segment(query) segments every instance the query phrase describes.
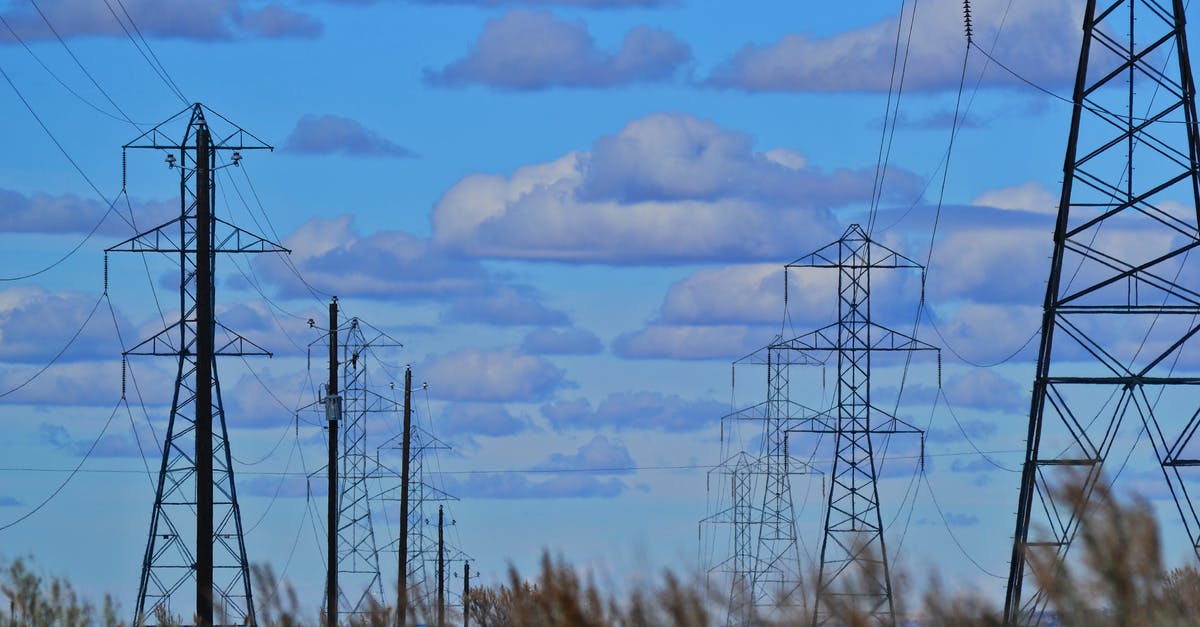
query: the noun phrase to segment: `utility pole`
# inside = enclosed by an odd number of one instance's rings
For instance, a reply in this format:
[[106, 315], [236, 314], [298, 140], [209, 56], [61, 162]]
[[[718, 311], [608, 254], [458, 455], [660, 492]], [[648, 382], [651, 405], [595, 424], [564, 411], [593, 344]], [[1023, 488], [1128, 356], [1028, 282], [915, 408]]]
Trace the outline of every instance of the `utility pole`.
[[[212, 112], [196, 102], [123, 147], [166, 151], [166, 164], [180, 175], [180, 217], [107, 248], [107, 252], [178, 254], [180, 278], [179, 321], [134, 346], [123, 355], [173, 356], [177, 363], [177, 375], [142, 568], [133, 624], [141, 625], [161, 611], [173, 617], [175, 604], [186, 606], [200, 625], [211, 625], [219, 602], [223, 615], [235, 623], [255, 624], [249, 573], [216, 361], [217, 356], [271, 355], [267, 351], [231, 331], [218, 350], [215, 344], [215, 260], [218, 253], [289, 252], [276, 244], [214, 217], [213, 202], [217, 169], [240, 163], [241, 151], [271, 147], [237, 126], [214, 134], [205, 114]], [[217, 166], [216, 156], [221, 151], [230, 151], [231, 164]], [[190, 599], [183, 598], [193, 578], [195, 595]], [[171, 139], [175, 126], [183, 139]], [[224, 117], [215, 114], [213, 118], [232, 126]]]
[[196, 381], [195, 440], [197, 512], [196, 537], [196, 618], [201, 625], [213, 625], [213, 536], [212, 389], [214, 328], [212, 232], [212, 209], [209, 184], [210, 176], [209, 135], [207, 124], [196, 128], [196, 244], [197, 250], [196, 281]]
[[[1115, 482], [1135, 452], [1160, 469], [1194, 554], [1200, 552], [1200, 518], [1194, 500], [1199, 462], [1194, 437], [1200, 427], [1200, 379], [1188, 361], [1200, 348], [1200, 287], [1196, 247], [1200, 247], [1200, 155], [1194, 82], [1186, 39], [1186, 12], [1183, 0], [1087, 0], [1083, 15], [1083, 30], [1042, 321], [1004, 611], [1007, 625], [1046, 622], [1047, 591], [1038, 584], [1056, 578], [1099, 484]], [[1121, 467], [1106, 478], [1103, 464], [1117, 450]]]
[[338, 463], [338, 426], [341, 408], [338, 390], [338, 308], [336, 295], [329, 304], [329, 369], [325, 400], [328, 429], [327, 540], [326, 624], [330, 627], [336, 627], [338, 620], [338, 534], [339, 520], [337, 471]]
[[437, 623], [438, 627], [444, 627], [445, 623], [445, 579], [444, 546], [444, 513], [443, 506], [439, 505], [438, 520], [438, 551], [437, 566], [438, 570], [437, 579]]
[[400, 525], [398, 559], [399, 563], [398, 584], [398, 627], [405, 627], [407, 618], [408, 600], [409, 517], [409, 495], [411, 440], [412, 396], [412, 377], [411, 366], [407, 366], [405, 371], [404, 394], [404, 409], [402, 443], [402, 457], [400, 510]]
[[463, 627], [469, 627], [469, 614], [470, 578], [470, 571], [469, 560], [464, 560], [464, 582], [462, 598], [463, 608]]

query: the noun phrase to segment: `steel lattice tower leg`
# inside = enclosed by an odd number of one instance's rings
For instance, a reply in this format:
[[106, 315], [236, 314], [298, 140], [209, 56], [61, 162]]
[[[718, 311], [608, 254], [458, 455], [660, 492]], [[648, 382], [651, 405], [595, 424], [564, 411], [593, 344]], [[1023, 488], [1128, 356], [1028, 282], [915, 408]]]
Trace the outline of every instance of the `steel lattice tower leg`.
[[[1119, 434], [1144, 433], [1181, 515], [1192, 547], [1200, 547], [1200, 523], [1183, 473], [1200, 464], [1192, 439], [1200, 424], [1200, 400], [1195, 391], [1200, 377], [1176, 371], [1184, 354], [1195, 353], [1200, 317], [1200, 276], [1196, 248], [1200, 246], [1195, 91], [1186, 42], [1183, 1], [1132, 0], [1086, 2], [1082, 45], [1073, 98], [1074, 104], [1043, 316], [1004, 615], [1009, 624], [1040, 622], [1047, 598], [1030, 577], [1038, 566], [1052, 568], [1066, 558], [1086, 503]], [[1057, 490], [1066, 480], [1083, 481], [1082, 501], [1065, 499]]]
[[369, 414], [384, 411], [380, 404], [385, 399], [368, 389], [369, 346], [356, 318], [351, 323], [343, 348], [342, 369], [342, 449], [338, 528], [339, 613], [352, 620], [372, 611], [371, 602], [382, 603], [384, 599], [378, 552], [371, 515], [372, 501], [369, 497], [368, 478], [373, 476], [373, 462], [367, 452], [367, 421]]
[[[180, 171], [181, 217], [125, 241], [105, 251], [177, 254], [180, 268], [180, 321], [128, 350], [125, 354], [170, 356], [177, 360], [177, 376], [139, 586], [134, 623], [157, 622], [160, 611], [168, 617], [194, 618], [200, 624], [251, 624], [255, 621], [248, 568], [227, 429], [215, 359], [219, 355], [249, 356], [269, 353], [215, 322], [214, 266], [217, 253], [285, 252], [281, 247], [215, 218], [213, 210], [218, 151], [232, 151], [232, 165], [236, 165], [243, 150], [271, 148], [241, 129], [211, 134], [205, 108], [196, 103], [124, 147], [167, 151], [169, 166]], [[172, 140], [167, 126], [182, 125], [181, 139]], [[187, 582], [195, 582], [194, 595], [188, 595]]]
[[786, 267], [829, 268], [838, 270], [838, 322], [784, 343], [789, 348], [809, 353], [824, 352], [836, 355], [838, 376], [836, 405], [829, 413], [809, 421], [791, 431], [830, 434], [834, 437], [834, 458], [822, 542], [813, 617], [814, 625], [826, 621], [820, 610], [823, 598], [833, 594], [849, 598], [856, 606], [888, 624], [896, 621], [877, 485], [877, 472], [872, 435], [922, 432], [871, 404], [871, 355], [877, 351], [932, 351], [936, 348], [871, 321], [870, 283], [872, 269], [921, 268], [919, 264], [873, 241], [856, 225], [852, 225], [839, 241]]

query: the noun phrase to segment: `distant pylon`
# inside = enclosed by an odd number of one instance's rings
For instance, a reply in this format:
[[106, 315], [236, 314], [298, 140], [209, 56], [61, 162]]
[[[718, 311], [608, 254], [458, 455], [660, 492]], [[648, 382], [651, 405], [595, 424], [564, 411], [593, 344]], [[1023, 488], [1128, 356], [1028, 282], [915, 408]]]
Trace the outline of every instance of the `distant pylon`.
[[[160, 612], [172, 619], [196, 620], [200, 624], [254, 624], [255, 619], [243, 532], [215, 356], [269, 355], [268, 352], [216, 322], [214, 267], [217, 253], [288, 252], [280, 246], [213, 216], [216, 170], [238, 164], [244, 150], [271, 148], [217, 114], [212, 115], [227, 127], [214, 134], [205, 115], [213, 113], [198, 102], [124, 146], [165, 151], [168, 166], [180, 172], [181, 216], [109, 248], [106, 252], [160, 253], [177, 255], [180, 268], [180, 321], [129, 349], [124, 355], [169, 355], [177, 360], [177, 375], [136, 602], [134, 624], [156, 623]], [[216, 157], [221, 150], [230, 152], [230, 164], [221, 164]], [[189, 595], [185, 584], [194, 580], [194, 595]], [[171, 125], [178, 125], [176, 136], [168, 130]]]
[[923, 435], [922, 431], [873, 404], [871, 395], [872, 353], [883, 351], [938, 351], [936, 347], [872, 322], [870, 292], [872, 270], [909, 268], [923, 270], [921, 265], [870, 239], [857, 224], [850, 226], [840, 240], [785, 266], [789, 268], [829, 268], [838, 270], [838, 322], [779, 344], [779, 348], [815, 355], [822, 354], [837, 357], [837, 402], [831, 410], [791, 427], [789, 431], [834, 435], [834, 452], [813, 611], [813, 625], [825, 623], [831, 617], [822, 614], [821, 604], [829, 595], [837, 595], [886, 623], [895, 624], [895, 608], [882, 522], [873, 436], [910, 433]]
[[[1087, 1], [1083, 18], [1083, 33], [1044, 310], [1005, 605], [1005, 620], [1010, 624], [1035, 624], [1042, 621], [1048, 597], [1031, 575], [1048, 577], [1068, 554], [1088, 499], [1103, 476], [1102, 469], [1119, 436], [1132, 443], [1129, 453], [1150, 448], [1180, 514], [1193, 552], [1200, 549], [1200, 519], [1189, 494], [1200, 459], [1193, 436], [1200, 427], [1200, 407], [1194, 361], [1200, 329], [1200, 191], [1195, 91], [1185, 33], [1185, 12], [1182, 0]], [[1082, 482], [1081, 498], [1065, 498], [1058, 490], [1066, 481]]]
[[[710, 574], [722, 574], [729, 586], [728, 625], [751, 625], [761, 618], [768, 620], [792, 616], [803, 606], [801, 546], [795, 522], [796, 514], [792, 497], [792, 477], [814, 473], [808, 462], [795, 459], [789, 452], [788, 433], [818, 412], [790, 399], [790, 367], [796, 365], [820, 365], [805, 353], [794, 351], [776, 337], [772, 343], [734, 362], [734, 366], [751, 364], [766, 366], [766, 400], [740, 409], [722, 418], [722, 443], [724, 447], [726, 423], [733, 429], [740, 423], [750, 423], [761, 431], [757, 452], [752, 454], [740, 448], [733, 455], [723, 449], [724, 461], [709, 472], [710, 502], [715, 511], [702, 521], [702, 531], [708, 527], [716, 540], [728, 538], [730, 550], [708, 569]], [[714, 500], [711, 487], [715, 476], [720, 487]], [[720, 532], [714, 525], [726, 527], [728, 531]], [[731, 489], [727, 494], [724, 487], [727, 481]]]
[[367, 338], [357, 318], [351, 318], [343, 347], [342, 370], [342, 411], [343, 421], [342, 442], [338, 562], [341, 612], [350, 620], [360, 620], [373, 611], [372, 603], [385, 604], [378, 549], [372, 519], [372, 506], [374, 502], [369, 490], [368, 479], [377, 475], [375, 461], [368, 453], [368, 420], [372, 414], [382, 412], [395, 413], [392, 401], [369, 387], [369, 376], [376, 367], [374, 349], [400, 345], [382, 337]]

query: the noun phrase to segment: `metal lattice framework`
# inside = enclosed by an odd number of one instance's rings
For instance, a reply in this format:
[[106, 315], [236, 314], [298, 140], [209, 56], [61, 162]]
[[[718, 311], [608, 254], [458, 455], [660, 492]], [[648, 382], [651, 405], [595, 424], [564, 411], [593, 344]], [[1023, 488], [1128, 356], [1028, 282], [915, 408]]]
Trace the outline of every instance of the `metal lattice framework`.
[[726, 527], [731, 553], [708, 569], [709, 575], [723, 574], [729, 586], [727, 625], [747, 625], [753, 621], [754, 608], [750, 595], [753, 556], [753, 528], [758, 519], [757, 509], [754, 505], [755, 481], [764, 474], [756, 459], [745, 451], [739, 451], [708, 471], [707, 482], [711, 499], [714, 482], [718, 491], [714, 513], [701, 520], [701, 534], [708, 525]]
[[921, 265], [870, 239], [858, 225], [851, 225], [839, 241], [791, 263], [786, 268], [826, 268], [838, 270], [838, 322], [779, 344], [779, 348], [815, 355], [835, 356], [837, 364], [837, 397], [835, 407], [794, 427], [789, 431], [833, 435], [834, 452], [813, 611], [813, 624], [823, 624], [828, 617], [821, 613], [821, 602], [836, 595], [887, 624], [895, 623], [895, 611], [877, 487], [877, 469], [873, 436], [909, 433], [923, 435], [922, 431], [871, 403], [871, 354], [878, 352], [938, 351], [936, 347], [872, 322], [870, 292], [872, 270], [909, 268], [924, 271]]
[[394, 413], [394, 400], [376, 393], [369, 385], [369, 373], [373, 369], [374, 349], [400, 345], [381, 336], [368, 340], [358, 319], [354, 318], [350, 321], [346, 339], [342, 347], [342, 448], [339, 492], [338, 553], [339, 613], [351, 620], [371, 612], [373, 603], [385, 604], [377, 543], [372, 518], [372, 501], [368, 480], [375, 475], [375, 460], [368, 452], [368, 418], [377, 412]]
[[[425, 469], [427, 457], [440, 450], [449, 450], [449, 446], [414, 423], [411, 432], [408, 533], [407, 580], [409, 606], [427, 610], [436, 607], [437, 525], [437, 504], [458, 500], [457, 498], [436, 487], [429, 482]], [[377, 453], [377, 476], [388, 486], [379, 492], [379, 500], [400, 501], [398, 481], [402, 473], [381, 461], [384, 455], [393, 456], [401, 451], [401, 433], [379, 446]], [[466, 554], [454, 546], [447, 550], [450, 561], [464, 559]], [[399, 550], [400, 543], [398, 538], [380, 549], [393, 553]]]
[[[182, 616], [206, 623], [254, 624], [255, 619], [243, 532], [215, 356], [266, 355], [270, 353], [219, 324], [214, 317], [214, 267], [217, 253], [288, 252], [282, 247], [213, 216], [215, 185], [219, 151], [230, 151], [235, 166], [245, 150], [271, 148], [197, 102], [124, 147], [166, 151], [169, 166], [179, 169], [181, 206], [179, 217], [109, 248], [106, 252], [158, 253], [177, 257], [180, 273], [180, 321], [126, 351], [125, 355], [171, 356], [177, 360], [177, 375], [138, 590], [134, 625]], [[209, 115], [233, 128], [227, 134], [215, 136], [209, 124]], [[182, 126], [177, 139], [171, 139], [170, 126]], [[193, 596], [185, 586], [190, 581], [196, 583]]]
[[[1047, 597], [1033, 580], [1038, 568], [1054, 568], [1066, 558], [1088, 500], [1120, 435], [1133, 442], [1132, 449], [1150, 447], [1180, 514], [1193, 550], [1200, 546], [1200, 521], [1190, 495], [1188, 470], [1200, 465], [1193, 438], [1200, 425], [1199, 377], [1179, 371], [1195, 365], [1185, 357], [1197, 350], [1195, 339], [1200, 330], [1200, 284], [1195, 247], [1200, 246], [1197, 124], [1194, 87], [1185, 35], [1183, 2], [1147, 0], [1087, 1], [1082, 45], [1073, 98], [1074, 104], [1043, 316], [1004, 616], [1010, 624], [1042, 622]], [[1082, 481], [1082, 497], [1067, 498], [1057, 490], [1067, 481]]]

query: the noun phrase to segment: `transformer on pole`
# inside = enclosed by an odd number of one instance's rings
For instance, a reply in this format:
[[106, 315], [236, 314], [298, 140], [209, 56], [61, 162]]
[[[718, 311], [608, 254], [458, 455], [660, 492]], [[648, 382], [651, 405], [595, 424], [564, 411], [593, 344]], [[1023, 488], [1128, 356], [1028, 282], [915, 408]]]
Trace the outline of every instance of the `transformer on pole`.
[[[105, 250], [109, 252], [159, 253], [176, 256], [180, 268], [179, 321], [128, 350], [125, 355], [173, 356], [177, 364], [177, 375], [135, 607], [134, 625], [193, 616], [199, 624], [255, 624], [251, 587], [229, 442], [215, 357], [271, 354], [215, 321], [215, 260], [218, 253], [290, 252], [280, 246], [215, 217], [213, 209], [217, 169], [238, 164], [244, 150], [272, 148], [197, 102], [123, 147], [165, 151], [168, 167], [179, 171], [181, 202], [179, 217]], [[218, 162], [220, 152], [230, 152], [229, 164]], [[210, 116], [223, 126], [218, 132], [210, 126]], [[188, 581], [194, 582], [194, 595], [188, 595]]]
[[[1200, 549], [1200, 519], [1189, 495], [1200, 460], [1193, 437], [1200, 426], [1199, 378], [1185, 356], [1196, 354], [1200, 323], [1200, 227], [1200, 192], [1195, 91], [1185, 33], [1183, 0], [1087, 0], [1083, 21], [1083, 38], [1073, 97], [1073, 109], [1045, 301], [1005, 605], [1005, 619], [1010, 625], [1042, 622], [1047, 599], [1034, 578], [1064, 563], [1092, 491], [1104, 478], [1103, 467], [1119, 441], [1118, 458], [1154, 460], [1181, 516], [1192, 550]], [[1059, 489], [1068, 481], [1083, 488], [1068, 498]]]

